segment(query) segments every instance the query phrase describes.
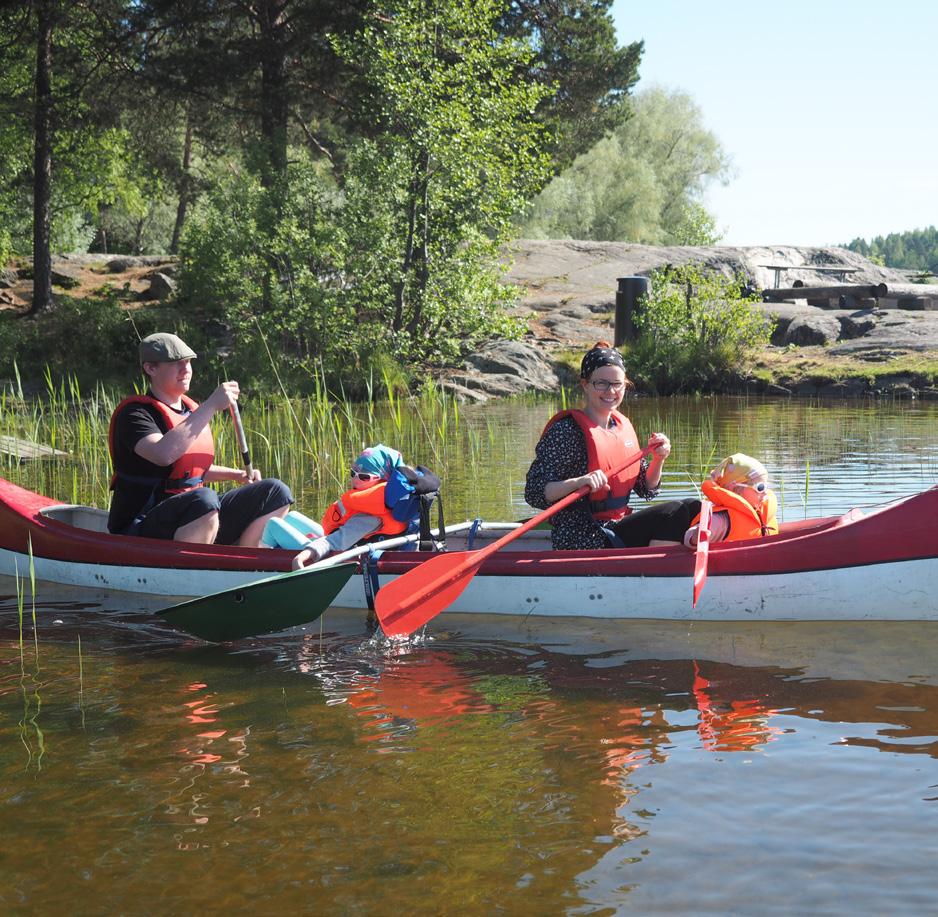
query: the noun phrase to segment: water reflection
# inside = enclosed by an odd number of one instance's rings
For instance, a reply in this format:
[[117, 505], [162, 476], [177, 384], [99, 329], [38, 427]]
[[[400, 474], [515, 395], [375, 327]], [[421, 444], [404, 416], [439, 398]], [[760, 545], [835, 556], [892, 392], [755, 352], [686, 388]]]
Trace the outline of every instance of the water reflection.
[[[626, 622], [451, 615], [432, 626], [429, 641], [390, 653], [367, 637], [362, 614], [330, 610], [320, 626], [222, 648], [187, 641], [151, 615], [161, 600], [43, 588], [37, 607], [37, 639], [28, 612], [21, 643], [14, 582], [0, 581], [0, 811], [5, 875], [0, 901], [17, 909], [137, 912], [154, 900], [163, 908], [437, 913], [441, 910], [571, 913], [927, 913], [935, 901], [933, 804], [938, 798], [938, 624]], [[868, 506], [936, 483], [938, 426], [932, 404], [819, 404], [707, 398], [633, 401], [628, 408], [639, 430], [668, 429], [675, 444], [664, 495], [687, 494], [715, 456], [739, 450], [760, 456], [773, 469], [788, 520]], [[553, 402], [465, 410], [444, 449], [448, 518], [526, 516], [520, 493], [530, 453]], [[491, 446], [463, 448], [472, 429]], [[310, 489], [301, 502], [314, 507], [326, 497]]]
[[[711, 831], [700, 820], [732, 818], [732, 847], [724, 864], [737, 871], [759, 843], [809, 849], [823, 861], [843, 839], [842, 825], [825, 824], [825, 807], [850, 812], [841, 785], [862, 785], [867, 832], [886, 831], [901, 798], [903, 837], [888, 836], [912, 860], [931, 842], [931, 820], [916, 808], [935, 799], [933, 768], [902, 768], [903, 760], [933, 761], [938, 749], [938, 628], [926, 625], [694, 625], [454, 617], [427, 643], [393, 656], [366, 639], [361, 614], [330, 612], [322, 631], [261, 639], [237, 648], [181, 646], [120, 619], [40, 627], [41, 691], [21, 671], [19, 646], [4, 616], [0, 705], [0, 823], [9, 842], [7, 858], [24, 900], [37, 907], [65, 901], [65, 885], [86, 869], [107, 886], [108, 907], [128, 911], [147, 893], [182, 902], [195, 882], [205, 903], [256, 893], [258, 869], [265, 871], [264, 905], [302, 907], [313, 889], [318, 906], [375, 912], [393, 895], [397, 907], [428, 913], [427, 883], [451, 900], [473, 900], [480, 910], [526, 908], [533, 894], [552, 911], [628, 907], [647, 913], [658, 896], [676, 907], [701, 882], [723, 907], [756, 903], [751, 887], [716, 892], [694, 866], [700, 850], [681, 833]], [[746, 862], [744, 871], [766, 900], [818, 904], [805, 890], [791, 899], [793, 878], [810, 857]], [[31, 882], [39, 849], [56, 857], [58, 867], [41, 888]], [[20, 739], [24, 723], [42, 733], [41, 771]], [[70, 626], [80, 629], [83, 648], [83, 714], [78, 713], [78, 662]], [[24, 793], [40, 816], [38, 824], [19, 816]], [[862, 880], [843, 902], [856, 907], [865, 888]], [[801, 812], [801, 822], [778, 816], [782, 804]], [[23, 685], [42, 696], [24, 711]], [[911, 884], [922, 895], [931, 881], [922, 871]], [[128, 870], [126, 864], [146, 859], [148, 871]]]

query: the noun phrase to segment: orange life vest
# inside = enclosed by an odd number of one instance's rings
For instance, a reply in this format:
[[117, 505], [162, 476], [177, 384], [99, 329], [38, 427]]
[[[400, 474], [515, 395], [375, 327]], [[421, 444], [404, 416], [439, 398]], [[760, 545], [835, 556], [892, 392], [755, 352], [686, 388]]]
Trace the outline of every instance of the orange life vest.
[[[166, 478], [150, 478], [123, 473], [115, 467], [115, 445], [114, 440], [117, 418], [121, 410], [132, 404], [144, 404], [154, 406], [165, 423], [164, 434], [185, 419], [159, 400], [149, 395], [134, 395], [123, 399], [115, 409], [109, 425], [108, 442], [113, 471], [110, 486], [112, 490], [118, 480], [150, 486], [163, 485], [163, 492], [167, 494], [182, 493], [202, 486], [204, 474], [214, 462], [214, 441], [208, 423], [202, 430], [188, 451], [181, 456], [170, 468]], [[198, 403], [186, 396], [182, 396], [182, 404], [192, 412], [198, 407]]]
[[348, 521], [350, 517], [356, 514], [367, 514], [381, 519], [381, 526], [369, 536], [380, 535], [396, 535], [406, 531], [408, 523], [394, 519], [391, 511], [385, 504], [386, 481], [382, 481], [377, 484], [360, 490], [351, 489], [347, 491], [326, 510], [321, 522], [326, 535], [330, 534]]
[[[738, 541], [778, 534], [779, 529], [777, 519], [777, 499], [773, 491], [767, 490], [759, 511], [740, 495], [709, 480], [705, 480], [701, 485], [702, 493], [713, 503], [713, 511], [727, 511], [730, 525], [726, 541]], [[699, 520], [699, 514], [690, 524], [695, 525]]]
[[630, 494], [638, 477], [641, 465], [640, 459], [623, 469], [616, 471], [627, 456], [638, 449], [637, 437], [630, 420], [618, 411], [612, 410], [611, 415], [615, 422], [614, 426], [603, 428], [598, 425], [582, 410], [572, 409], [559, 412], [550, 419], [545, 427], [544, 433], [556, 422], [566, 416], [573, 417], [582, 432], [586, 443], [588, 471], [602, 470], [607, 474], [608, 486], [591, 494], [589, 500], [591, 515], [598, 521], [617, 520], [631, 513], [627, 505]]

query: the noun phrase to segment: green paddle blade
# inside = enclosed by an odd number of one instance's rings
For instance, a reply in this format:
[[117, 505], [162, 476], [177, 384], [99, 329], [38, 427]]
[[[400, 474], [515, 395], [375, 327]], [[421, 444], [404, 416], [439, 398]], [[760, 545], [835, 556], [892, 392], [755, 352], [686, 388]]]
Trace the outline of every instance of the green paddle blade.
[[314, 621], [320, 617], [358, 568], [357, 564], [347, 563], [319, 569], [303, 570], [281, 574], [239, 587], [181, 603], [157, 612], [173, 626], [192, 635], [211, 642], [225, 642], [279, 631]]

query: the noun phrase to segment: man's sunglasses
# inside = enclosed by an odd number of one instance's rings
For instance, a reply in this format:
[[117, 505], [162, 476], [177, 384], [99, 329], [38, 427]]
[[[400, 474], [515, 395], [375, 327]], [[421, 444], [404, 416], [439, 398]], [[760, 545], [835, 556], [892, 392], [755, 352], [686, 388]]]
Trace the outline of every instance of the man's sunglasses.
[[362, 481], [368, 481], [380, 478], [380, 475], [364, 472], [358, 472], [354, 470], [350, 470], [350, 477], [354, 479], [356, 478]]

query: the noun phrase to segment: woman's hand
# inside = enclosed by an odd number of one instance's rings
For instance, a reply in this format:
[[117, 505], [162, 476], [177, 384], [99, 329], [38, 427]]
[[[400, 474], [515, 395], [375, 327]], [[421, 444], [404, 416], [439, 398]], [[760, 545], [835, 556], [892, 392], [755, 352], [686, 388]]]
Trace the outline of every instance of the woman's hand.
[[578, 490], [585, 485], [589, 485], [591, 493], [595, 492], [608, 486], [608, 480], [605, 474], [602, 470], [596, 470], [577, 479], [577, 485], [573, 490]]
[[668, 436], [663, 433], [656, 432], [651, 434], [648, 441], [648, 446], [652, 448], [654, 456], [663, 462], [670, 454], [671, 448], [671, 444]]
[[551, 482], [545, 485], [544, 492], [546, 500], [550, 503], [554, 503], [585, 486], [590, 486], [590, 492], [595, 492], [607, 486], [608, 482], [606, 475], [601, 469], [582, 476], [562, 481]]

